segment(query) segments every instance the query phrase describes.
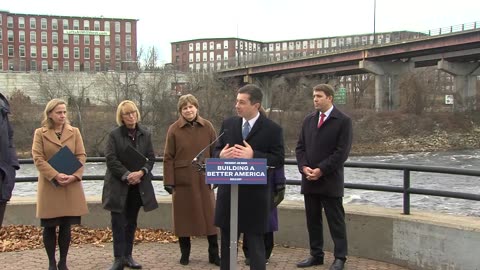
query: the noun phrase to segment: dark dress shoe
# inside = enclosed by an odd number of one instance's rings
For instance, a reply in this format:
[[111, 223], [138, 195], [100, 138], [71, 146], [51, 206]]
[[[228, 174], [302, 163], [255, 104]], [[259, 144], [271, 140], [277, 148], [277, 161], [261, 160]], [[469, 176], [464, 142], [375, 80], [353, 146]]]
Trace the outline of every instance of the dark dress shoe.
[[333, 263], [330, 267], [329, 270], [343, 270], [344, 268], [345, 261], [340, 259], [335, 259]]
[[209, 263], [213, 264], [217, 266], [220, 266], [221, 260], [219, 256], [217, 255], [219, 254], [209, 254]]
[[249, 266], [250, 264], [250, 260], [251, 259], [247, 258], [245, 260], [245, 265]]
[[297, 267], [300, 268], [304, 268], [313, 266], [318, 265], [323, 265], [324, 263], [324, 259], [322, 258], [310, 257], [306, 259], [298, 263], [297, 262]]
[[118, 257], [116, 258], [115, 258], [114, 262], [111, 268], [109, 269], [112, 270], [124, 270], [124, 259], [122, 257]]
[[69, 270], [69, 269], [66, 264], [66, 261], [64, 260], [60, 260], [58, 264], [58, 270]]
[[142, 267], [142, 265], [141, 265], [134, 260], [131, 255], [125, 257], [125, 261], [124, 266], [126, 266], [132, 269], [141, 269]]
[[57, 270], [57, 266], [55, 265], [49, 265], [49, 266], [48, 270]]

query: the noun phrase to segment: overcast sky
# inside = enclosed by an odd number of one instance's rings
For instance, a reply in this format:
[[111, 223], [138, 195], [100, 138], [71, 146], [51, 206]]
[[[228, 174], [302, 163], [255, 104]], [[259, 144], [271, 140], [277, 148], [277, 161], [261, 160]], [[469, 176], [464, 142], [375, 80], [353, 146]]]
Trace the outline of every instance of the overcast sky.
[[[0, 9], [16, 13], [100, 17], [138, 19], [138, 49], [156, 47], [160, 52], [162, 62], [171, 62], [170, 42], [201, 38], [236, 37], [261, 41], [267, 41], [312, 38], [353, 34], [372, 33], [374, 26], [374, 0], [240, 0], [236, 1], [226, 0], [166, 0], [162, 1], [142, 0], [129, 1], [123, 0], [83, 0], [79, 1], [63, 0], [3, 0], [0, 5]], [[403, 30], [422, 31], [466, 23], [477, 22], [480, 26], [480, 0], [470, 0], [443, 1], [435, 0], [376, 0], [376, 32], [398, 31]]]

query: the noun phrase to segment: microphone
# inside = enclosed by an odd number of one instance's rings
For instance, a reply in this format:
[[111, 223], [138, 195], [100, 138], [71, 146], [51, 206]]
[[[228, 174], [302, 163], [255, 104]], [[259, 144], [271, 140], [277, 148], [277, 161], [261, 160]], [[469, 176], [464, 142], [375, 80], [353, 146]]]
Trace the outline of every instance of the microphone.
[[207, 149], [219, 140], [228, 130], [229, 129], [224, 129], [222, 133], [213, 141], [200, 151], [194, 158], [191, 163], [193, 164], [197, 164], [200, 167], [201, 170], [202, 166], [203, 165], [198, 164], [199, 163], [199, 159], [201, 158], [203, 154], [206, 150]]

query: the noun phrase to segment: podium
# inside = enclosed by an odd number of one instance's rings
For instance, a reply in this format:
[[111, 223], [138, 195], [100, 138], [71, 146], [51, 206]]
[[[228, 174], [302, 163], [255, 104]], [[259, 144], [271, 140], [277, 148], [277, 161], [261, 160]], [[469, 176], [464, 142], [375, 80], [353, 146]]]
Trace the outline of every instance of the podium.
[[226, 159], [210, 158], [206, 160], [205, 169], [206, 184], [223, 184], [230, 185], [231, 190], [230, 199], [230, 270], [234, 270], [237, 269], [237, 249], [238, 227], [238, 193], [239, 185], [267, 185], [267, 159]]

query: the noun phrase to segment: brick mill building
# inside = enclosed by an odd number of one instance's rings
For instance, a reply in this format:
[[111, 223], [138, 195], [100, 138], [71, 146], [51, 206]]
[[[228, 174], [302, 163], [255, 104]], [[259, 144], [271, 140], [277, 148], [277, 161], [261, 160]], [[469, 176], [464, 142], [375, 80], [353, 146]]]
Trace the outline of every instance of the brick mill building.
[[121, 71], [129, 68], [137, 59], [137, 19], [93, 17], [83, 17], [12, 13], [0, 10], [0, 71], [16, 71], [20, 72], [43, 71], [74, 71], [95, 72], [113, 70]]

